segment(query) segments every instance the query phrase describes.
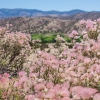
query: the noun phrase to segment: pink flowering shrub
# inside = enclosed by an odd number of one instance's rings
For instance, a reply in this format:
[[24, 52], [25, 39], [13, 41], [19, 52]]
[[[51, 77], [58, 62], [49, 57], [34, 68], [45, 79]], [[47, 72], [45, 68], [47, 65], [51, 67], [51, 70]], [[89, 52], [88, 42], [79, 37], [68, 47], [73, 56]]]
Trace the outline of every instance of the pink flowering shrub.
[[[98, 21], [93, 21], [89, 20], [85, 21], [84, 20], [80, 21], [80, 25], [84, 25], [83, 28], [82, 34], [74, 30], [69, 36], [74, 39], [73, 40], [73, 46], [72, 48], [68, 48], [68, 47], [62, 52], [57, 55], [57, 56], [50, 53], [45, 52], [41, 51], [38, 51], [37, 55], [37, 59], [29, 63], [31, 64], [24, 69], [18, 72], [18, 77], [10, 79], [9, 78], [9, 74], [5, 73], [6, 74], [0, 76], [0, 97], [4, 100], [100, 100], [100, 48], [99, 27], [100, 19], [96, 20]], [[26, 42], [26, 38], [21, 43], [26, 47], [30, 45]], [[83, 37], [80, 42], [75, 41], [81, 36]], [[14, 40], [8, 40], [15, 43], [15, 37]], [[13, 35], [17, 38], [16, 34]], [[26, 53], [24, 51], [24, 54], [20, 56], [22, 56]], [[9, 36], [7, 33], [7, 37], [9, 37], [10, 33]], [[23, 39], [23, 37], [19, 39]]]
[[21, 91], [17, 91], [16, 87], [15, 89], [13, 85], [13, 84], [15, 81], [13, 78], [12, 80], [8, 78], [10, 78], [10, 75], [6, 73], [2, 74], [4, 75], [0, 75], [0, 100], [16, 100], [14, 99], [19, 100], [24, 100], [23, 92], [22, 94]]
[[29, 43], [30, 39], [30, 35], [23, 33], [17, 32], [15, 33], [11, 32], [13, 33], [8, 33], [8, 31], [4, 28], [0, 28], [0, 73], [8, 72], [12, 72], [16, 73], [16, 72], [21, 70], [23, 68], [23, 64], [25, 61], [25, 60], [29, 54], [31, 49]]
[[[96, 41], [100, 32], [100, 22], [98, 18], [97, 20], [93, 21], [89, 20], [85, 21], [83, 20], [81, 21], [80, 22], [81, 25], [86, 28], [87, 33], [90, 39], [95, 39]], [[83, 21], [83, 23], [81, 22]]]

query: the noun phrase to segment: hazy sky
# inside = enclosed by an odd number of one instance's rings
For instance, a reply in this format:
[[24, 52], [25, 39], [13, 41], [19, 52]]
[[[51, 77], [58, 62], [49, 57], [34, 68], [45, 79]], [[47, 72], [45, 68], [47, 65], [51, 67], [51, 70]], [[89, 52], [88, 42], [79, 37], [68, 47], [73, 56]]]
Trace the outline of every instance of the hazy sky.
[[74, 9], [79, 9], [89, 11], [100, 11], [100, 0], [0, 0], [0, 8], [22, 8], [33, 9], [37, 9], [46, 11], [51, 10], [67, 11]]

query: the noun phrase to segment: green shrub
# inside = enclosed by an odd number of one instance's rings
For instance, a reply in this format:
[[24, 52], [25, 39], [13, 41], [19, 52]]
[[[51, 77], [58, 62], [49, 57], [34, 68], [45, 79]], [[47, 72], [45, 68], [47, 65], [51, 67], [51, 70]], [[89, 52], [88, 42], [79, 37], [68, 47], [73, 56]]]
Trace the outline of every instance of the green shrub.
[[32, 39], [33, 40], [37, 39], [41, 40], [42, 36], [41, 34], [33, 34], [31, 35]]
[[64, 40], [65, 38], [66, 42], [70, 42], [68, 43], [72, 42], [72, 39], [68, 37], [64, 37]]
[[55, 38], [56, 38], [58, 34], [66, 40], [66, 42], [71, 42], [72, 40], [72, 39], [66, 36], [64, 35], [66, 34], [58, 33], [53, 34], [55, 33], [48, 33], [44, 35], [44, 34], [37, 33], [36, 35], [36, 33], [31, 35], [32, 36], [32, 40], [36, 40], [37, 39], [41, 40], [41, 43], [55, 43], [56, 42]]
[[82, 34], [77, 40], [76, 38], [76, 42], [81, 42], [81, 41], [83, 38]]
[[43, 36], [42, 39], [42, 43], [52, 43], [56, 42], [55, 38], [57, 37], [53, 35], [49, 36]]
[[52, 43], [56, 42], [55, 39], [57, 35], [55, 34], [51, 34], [51, 36], [48, 32], [48, 34], [43, 35], [45, 34], [33, 34], [31, 35], [32, 39], [32, 40], [36, 40], [37, 39], [41, 40], [42, 43]]

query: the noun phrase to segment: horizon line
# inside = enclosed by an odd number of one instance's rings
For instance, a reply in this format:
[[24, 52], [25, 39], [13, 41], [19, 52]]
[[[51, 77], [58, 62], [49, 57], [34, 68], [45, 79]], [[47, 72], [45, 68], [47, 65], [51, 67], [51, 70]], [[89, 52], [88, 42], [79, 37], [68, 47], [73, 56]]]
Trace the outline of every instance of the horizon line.
[[76, 10], [78, 10], [86, 12], [92, 12], [97, 11], [95, 12], [99, 11], [100, 11], [100, 10], [91, 10], [91, 11], [79, 9], [76, 8], [74, 9], [62, 11], [58, 10], [52, 10], [54, 9], [50, 10], [43, 10], [31, 8], [0, 8], [1, 9], [10, 9], [8, 10], [17, 9], [23, 9], [30, 10], [34, 10], [47, 11], [53, 11], [66, 12]]

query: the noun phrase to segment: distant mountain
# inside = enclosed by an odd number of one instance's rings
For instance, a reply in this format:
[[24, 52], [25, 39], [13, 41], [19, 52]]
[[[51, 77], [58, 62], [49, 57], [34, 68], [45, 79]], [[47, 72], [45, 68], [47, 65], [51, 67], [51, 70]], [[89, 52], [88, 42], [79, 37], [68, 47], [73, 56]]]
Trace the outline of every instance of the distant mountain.
[[73, 29], [78, 30], [79, 27], [77, 25], [78, 21], [82, 19], [86, 19], [84, 20], [90, 19], [94, 20], [100, 18], [100, 14], [99, 10], [98, 12], [96, 11], [88, 12], [80, 10], [74, 10], [61, 12], [59, 11], [42, 11], [34, 9], [0, 9], [0, 26], [6, 27], [5, 26], [7, 23], [8, 21], [11, 25], [12, 24], [13, 27], [10, 28], [10, 31], [19, 31], [27, 33], [51, 33], [51, 32], [55, 33], [59, 32], [64, 33], [70, 33]]
[[69, 20], [73, 20], [71, 19], [76, 20], [86, 19], [84, 20], [91, 19], [92, 20], [100, 18], [100, 12], [93, 11], [93, 12], [79, 13], [74, 15], [66, 16], [59, 16], [60, 19]]
[[55, 17], [60, 16], [66, 16], [73, 15], [81, 13], [85, 13], [86, 11], [76, 9], [76, 10], [67, 11], [63, 11], [63, 12], [53, 10], [51, 11], [43, 11], [35, 9], [7, 9], [4, 8], [0, 9], [0, 18], [16, 17], [24, 17], [22, 16], [31, 17], [44, 16], [57, 16]]

